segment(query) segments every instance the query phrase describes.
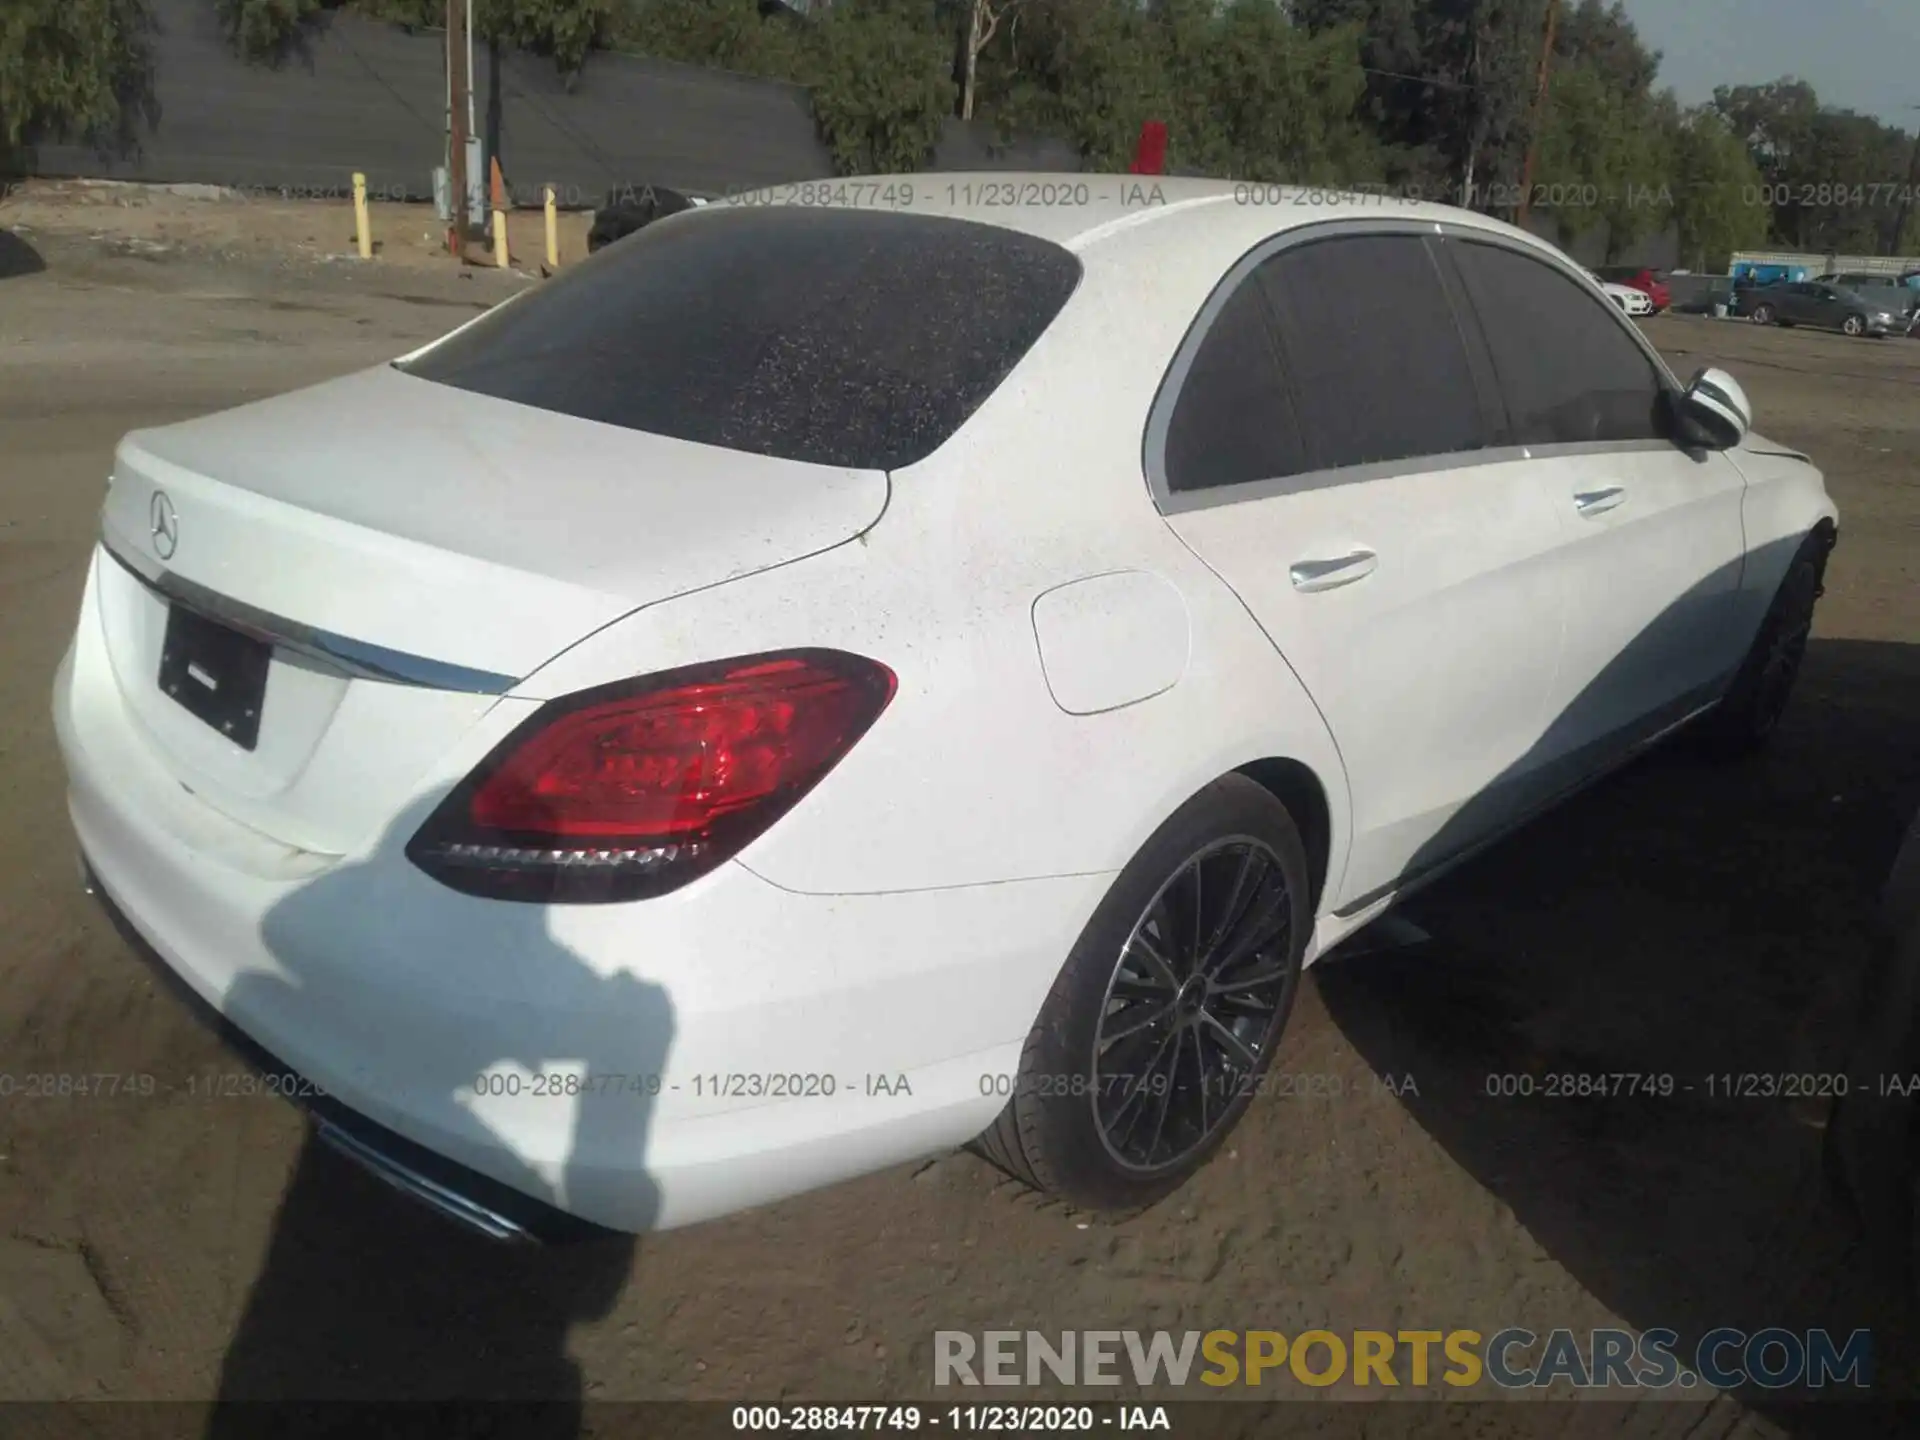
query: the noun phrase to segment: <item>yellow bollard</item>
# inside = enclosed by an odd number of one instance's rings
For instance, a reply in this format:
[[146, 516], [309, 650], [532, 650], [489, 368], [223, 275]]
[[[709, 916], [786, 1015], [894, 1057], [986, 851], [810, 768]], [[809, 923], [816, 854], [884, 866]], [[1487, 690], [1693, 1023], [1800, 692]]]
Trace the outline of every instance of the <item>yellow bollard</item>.
[[356, 172], [353, 176], [353, 191], [358, 253], [363, 260], [371, 259], [373, 255], [365, 176]]
[[550, 269], [557, 269], [559, 263], [556, 192], [553, 186], [549, 185], [545, 188], [545, 227], [547, 263]]

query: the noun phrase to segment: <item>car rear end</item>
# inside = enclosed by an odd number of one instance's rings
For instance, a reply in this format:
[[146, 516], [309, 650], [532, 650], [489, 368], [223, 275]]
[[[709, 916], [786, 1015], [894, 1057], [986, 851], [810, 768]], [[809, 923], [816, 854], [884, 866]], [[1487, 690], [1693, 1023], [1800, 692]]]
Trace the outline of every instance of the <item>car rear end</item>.
[[[769, 827], [809, 824], [807, 801], [870, 733], [927, 703], [910, 628], [892, 646], [838, 647], [830, 610], [811, 634], [769, 647], [713, 618], [716, 589], [778, 572], [800, 597], [805, 565], [868, 535], [888, 507], [889, 473], [937, 449], [1007, 380], [1074, 291], [1080, 266], [1057, 244], [974, 222], [873, 212], [713, 206], [665, 220], [398, 364], [122, 442], [54, 710], [84, 868], [145, 947], [324, 1106], [340, 1145], [391, 1179], [445, 1161], [427, 1187], [529, 1198], [527, 1226], [559, 1215], [627, 1231], [683, 1224], [968, 1139], [1000, 1106], [978, 1077], [1017, 1058], [1019, 1031], [996, 1018], [996, 976], [1047, 973], [1072, 941], [1095, 882], [887, 894], [798, 894], [738, 862]], [[553, 662], [645, 611], [649, 662], [555, 687]], [[700, 624], [671, 618], [697, 599]]]

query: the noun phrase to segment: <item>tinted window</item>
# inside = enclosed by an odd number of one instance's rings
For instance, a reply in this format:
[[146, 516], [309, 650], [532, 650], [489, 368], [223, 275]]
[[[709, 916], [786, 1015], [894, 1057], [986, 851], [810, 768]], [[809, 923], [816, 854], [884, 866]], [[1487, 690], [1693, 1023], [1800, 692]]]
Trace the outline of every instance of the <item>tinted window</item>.
[[1198, 490], [1299, 473], [1308, 467], [1279, 367], [1266, 303], [1258, 285], [1244, 282], [1236, 289], [1210, 327], [1194, 357], [1169, 422], [1165, 456], [1166, 482], [1172, 491]]
[[836, 466], [895, 469], [931, 454], [988, 398], [1056, 316], [1078, 283], [1080, 265], [1069, 252], [1050, 242], [994, 226], [946, 218], [867, 210], [711, 206], [649, 226], [497, 311], [402, 368], [431, 381], [576, 417], [732, 449]]
[[1482, 326], [1508, 410], [1514, 443], [1534, 445], [1659, 438], [1662, 382], [1655, 367], [1629, 333], [1616, 310], [1547, 263], [1497, 246], [1461, 241], [1452, 247]]
[[1420, 236], [1374, 235], [1327, 239], [1280, 251], [1257, 272], [1275, 310], [1283, 360], [1302, 425], [1310, 468], [1323, 469], [1474, 450], [1484, 443], [1482, 417], [1464, 343], [1440, 275]]

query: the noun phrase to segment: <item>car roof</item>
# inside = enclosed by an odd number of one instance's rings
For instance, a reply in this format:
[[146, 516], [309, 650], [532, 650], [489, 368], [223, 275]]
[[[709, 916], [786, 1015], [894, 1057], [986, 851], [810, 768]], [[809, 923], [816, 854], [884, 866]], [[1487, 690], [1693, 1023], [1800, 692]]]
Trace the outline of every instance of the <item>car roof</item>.
[[1399, 199], [1391, 194], [1194, 177], [1088, 173], [986, 171], [871, 175], [772, 187], [734, 200], [752, 203], [792, 203], [907, 211], [990, 224], [1048, 240], [1081, 255], [1098, 248], [1104, 258], [1121, 256], [1133, 243], [1156, 252], [1171, 233], [1193, 244], [1197, 259], [1215, 251], [1228, 262], [1270, 234], [1332, 220], [1407, 220], [1454, 224], [1506, 237], [1554, 255], [1562, 253], [1537, 237], [1504, 222], [1453, 206]]

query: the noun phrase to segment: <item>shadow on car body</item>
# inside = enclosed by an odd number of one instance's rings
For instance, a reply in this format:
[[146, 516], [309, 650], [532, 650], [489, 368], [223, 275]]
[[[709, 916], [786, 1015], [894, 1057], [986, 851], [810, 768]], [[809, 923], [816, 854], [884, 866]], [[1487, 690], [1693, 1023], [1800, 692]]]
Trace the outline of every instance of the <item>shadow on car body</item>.
[[[275, 1218], [271, 1241], [225, 1356], [206, 1440], [246, 1434], [375, 1433], [385, 1421], [369, 1412], [353, 1423], [337, 1402], [485, 1402], [501, 1432], [559, 1440], [582, 1433], [583, 1378], [567, 1351], [569, 1327], [609, 1312], [629, 1276], [638, 1242], [630, 1234], [601, 1231], [559, 1246], [501, 1243], [397, 1196], [370, 1174], [336, 1154], [310, 1126]], [[595, 1076], [663, 1073], [674, 1026], [665, 990], [627, 974], [598, 974], [551, 935], [545, 906], [477, 903], [453, 911], [472, 933], [421, 929], [419, 951], [441, 967], [465, 967], [471, 993], [505, 995], [521, 987], [539, 992], [538, 1009], [502, 1000], [420, 1033], [418, 1007], [395, 1006], [411, 1019], [380, 1040], [409, 1057], [405, 1101], [421, 1122], [451, 1134], [496, 1141], [467, 1104], [482, 1073], [569, 1068]], [[285, 979], [251, 971], [223, 998], [222, 1011], [243, 1015], [295, 1006], [368, 1016], [354, 990], [368, 982], [404, 986], [408, 976], [365, 974], [367, 957], [394, 954], [392, 929], [409, 925], [393, 865], [431, 804], [411, 809], [381, 840], [376, 861], [332, 870], [287, 896], [267, 914], [262, 933]], [[603, 1166], [643, 1154], [654, 1100], [629, 1090], [534, 1102], [572, 1107], [571, 1145], [557, 1180], [523, 1167], [513, 1189], [550, 1204], [620, 1183]], [[643, 1219], [659, 1197], [643, 1176], [623, 1182]], [[312, 1410], [286, 1409], [287, 1403], [335, 1402]]]

